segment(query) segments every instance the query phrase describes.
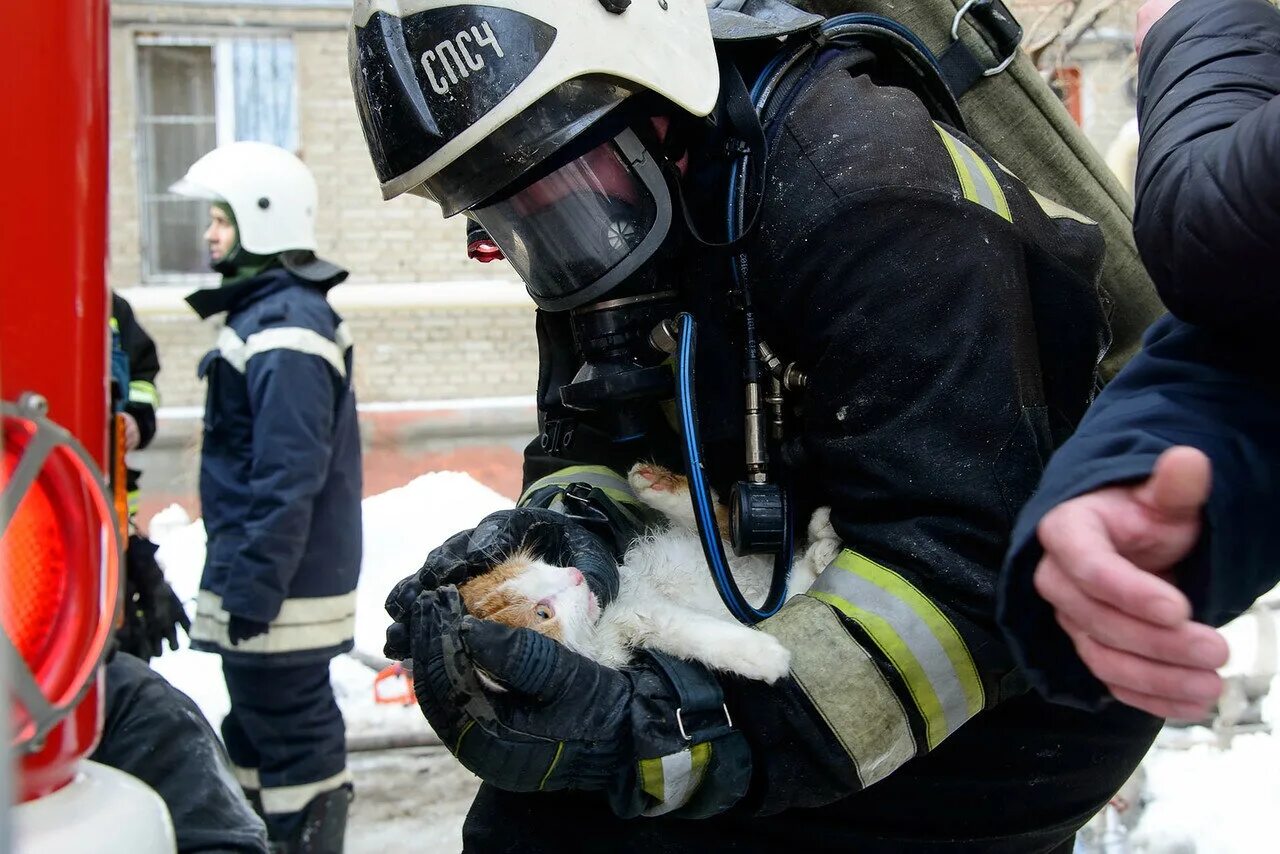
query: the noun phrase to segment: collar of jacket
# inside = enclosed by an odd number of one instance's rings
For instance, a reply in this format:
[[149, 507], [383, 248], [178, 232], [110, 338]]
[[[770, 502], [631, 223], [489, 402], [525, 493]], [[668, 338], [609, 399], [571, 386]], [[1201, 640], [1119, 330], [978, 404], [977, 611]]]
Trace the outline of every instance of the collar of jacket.
[[187, 296], [186, 301], [203, 320], [217, 314], [238, 310], [286, 287], [299, 285], [326, 292], [338, 282], [313, 282], [302, 279], [283, 267], [275, 266], [253, 277], [227, 286], [198, 290]]

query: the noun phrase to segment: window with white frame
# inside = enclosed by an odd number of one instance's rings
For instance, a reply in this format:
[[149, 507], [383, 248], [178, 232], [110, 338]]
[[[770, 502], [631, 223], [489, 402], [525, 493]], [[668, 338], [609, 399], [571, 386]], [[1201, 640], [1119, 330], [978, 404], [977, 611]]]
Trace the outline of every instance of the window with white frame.
[[208, 223], [208, 205], [178, 196], [167, 191], [195, 160], [217, 146], [241, 139], [268, 142], [296, 152], [299, 146], [293, 42], [286, 36], [221, 37], [161, 35], [138, 36], [137, 47], [139, 129], [137, 151], [141, 206], [142, 265], [144, 280], [151, 283], [180, 282], [209, 273], [206, 248], [201, 237]]

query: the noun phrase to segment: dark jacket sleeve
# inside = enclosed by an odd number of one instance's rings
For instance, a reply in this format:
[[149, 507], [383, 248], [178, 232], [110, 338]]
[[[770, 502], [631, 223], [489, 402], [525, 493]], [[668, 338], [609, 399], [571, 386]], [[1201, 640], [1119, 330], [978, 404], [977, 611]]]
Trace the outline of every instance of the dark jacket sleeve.
[[155, 342], [138, 322], [130, 304], [121, 297], [113, 293], [113, 315], [117, 321], [121, 346], [129, 360], [130, 380], [124, 408], [134, 419], [138, 425], [140, 433], [140, 448], [146, 448], [154, 437], [156, 430], [156, 413], [159, 403], [159, 397], [155, 381], [161, 369]]
[[1138, 108], [1142, 133], [1136, 192], [1135, 234], [1140, 252], [1168, 308], [1183, 320], [1218, 330], [1269, 335], [1280, 316], [1280, 291], [1275, 272], [1280, 264], [1280, 119], [1280, 11], [1262, 0], [1181, 0], [1151, 29], [1141, 53]]
[[267, 854], [266, 828], [247, 803], [231, 774], [223, 746], [197, 706], [142, 662], [126, 654], [117, 654], [106, 667], [105, 725], [101, 740], [91, 759], [135, 776], [159, 793], [171, 813], [180, 854], [233, 851], [242, 854]]
[[268, 623], [276, 617], [300, 565], [310, 533], [314, 503], [328, 476], [340, 379], [333, 368], [322, 356], [282, 347], [249, 358], [245, 372], [253, 424], [252, 461], [250, 473], [251, 505], [246, 515], [245, 533], [223, 596], [223, 607], [231, 614]]
[[1259, 375], [1255, 366], [1204, 331], [1169, 317], [1152, 328], [1145, 348], [1104, 391], [1074, 437], [1053, 457], [1038, 491], [1019, 518], [1002, 578], [999, 617], [1017, 657], [1033, 684], [1050, 699], [1086, 708], [1097, 708], [1107, 700], [1107, 689], [1090, 674], [1055, 621], [1050, 606], [1035, 593], [1031, 579], [1043, 552], [1035, 533], [1041, 518], [1060, 503], [1107, 486], [1148, 478], [1160, 453], [1176, 445], [1190, 445], [1205, 452], [1215, 466], [1204, 541], [1179, 571], [1179, 583], [1192, 599], [1196, 620], [1220, 626], [1246, 609], [1260, 595], [1280, 581], [1280, 534], [1274, 519], [1280, 480], [1280, 387]]

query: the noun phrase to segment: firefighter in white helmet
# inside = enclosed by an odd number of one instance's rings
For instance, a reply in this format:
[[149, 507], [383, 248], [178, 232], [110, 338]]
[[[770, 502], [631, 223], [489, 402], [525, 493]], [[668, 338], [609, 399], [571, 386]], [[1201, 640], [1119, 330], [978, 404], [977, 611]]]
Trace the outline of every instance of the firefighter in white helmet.
[[172, 191], [210, 202], [209, 246], [212, 268], [223, 275], [221, 288], [196, 291], [187, 300], [202, 318], [225, 312], [225, 327], [199, 367], [208, 384], [199, 492], [209, 546], [191, 635], [193, 647], [220, 654], [232, 707], [221, 729], [242, 786], [265, 818], [273, 844], [282, 852], [340, 852], [351, 788], [345, 761], [345, 730], [329, 679], [329, 659], [352, 648], [356, 586], [361, 557], [361, 453], [352, 385], [353, 351], [347, 328], [325, 298], [329, 289], [345, 280], [348, 272], [316, 256], [317, 187], [309, 170], [296, 156], [276, 146], [243, 141], [217, 149], [194, 163]]
[[[366, 0], [355, 5], [350, 51], [355, 98], [384, 195], [419, 194], [484, 226], [538, 303], [540, 437], [526, 451], [522, 505], [449, 540], [389, 596], [388, 656], [412, 660], [419, 704], [447, 747], [485, 781], [463, 830], [466, 851], [1070, 851], [1073, 834], [1129, 776], [1159, 727], [1153, 719], [1121, 710], [1091, 716], [1029, 696], [995, 622], [994, 587], [1014, 513], [1035, 487], [1043, 462], [1088, 407], [1108, 333], [1096, 284], [1104, 245], [1097, 226], [1033, 194], [972, 141], [941, 70], [918, 40], [891, 21], [857, 16], [827, 21], [772, 0], [649, 0]], [[768, 685], [645, 650], [624, 670], [605, 668], [541, 634], [468, 615], [455, 587], [523, 546], [579, 571], [606, 612], [620, 582], [616, 562], [647, 523], [624, 475], [645, 459], [686, 473], [706, 556], [729, 613], [771, 635], [792, 652], [790, 675]], [[711, 490], [727, 504], [739, 553], [775, 553], [783, 571], [798, 538], [787, 533], [824, 506], [844, 548], [811, 589], [785, 600], [777, 583], [764, 603], [746, 601], [731, 583]], [[1010, 20], [999, 1], [967, 4], [965, 15]], [[560, 603], [588, 598], [577, 584]]]

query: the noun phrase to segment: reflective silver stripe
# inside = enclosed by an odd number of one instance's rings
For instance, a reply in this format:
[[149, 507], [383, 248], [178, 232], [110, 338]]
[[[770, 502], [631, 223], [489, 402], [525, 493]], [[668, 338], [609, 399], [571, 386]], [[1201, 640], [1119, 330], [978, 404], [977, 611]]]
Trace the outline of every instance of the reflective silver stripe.
[[992, 170], [968, 145], [935, 122], [935, 127], [951, 157], [966, 198], [985, 207], [1008, 221], [1013, 221], [1007, 200]]
[[324, 359], [341, 376], [346, 377], [345, 348], [312, 330], [298, 327], [279, 327], [266, 329], [251, 335], [242, 341], [231, 327], [223, 327], [216, 345], [223, 359], [242, 374], [252, 358], [270, 351], [283, 349], [317, 356]]
[[348, 323], [344, 321], [339, 324], [335, 331], [335, 342], [343, 353], [350, 349], [354, 346], [354, 337]]
[[847, 549], [821, 574], [809, 593], [833, 606], [863, 627], [898, 670], [925, 720], [930, 750], [981, 710], [985, 700], [980, 680], [967, 647], [952, 624], [933, 603], [897, 573]]
[[197, 600], [197, 612], [191, 630], [191, 639], [214, 644], [225, 649], [243, 653], [266, 654], [293, 652], [334, 647], [353, 639], [355, 618], [356, 593], [327, 597], [286, 599], [266, 634], [244, 641], [233, 647], [230, 643], [227, 628], [230, 616], [222, 606], [222, 598], [211, 591], [200, 591]]
[[777, 615], [761, 624], [761, 629], [779, 639], [792, 653], [792, 675], [852, 761], [863, 788], [882, 780], [918, 753], [903, 704], [865, 649], [851, 636], [831, 607], [804, 594], [794, 597]]
[[351, 782], [351, 774], [345, 769], [338, 774], [320, 782], [281, 787], [262, 787], [261, 792], [263, 811], [268, 814], [288, 814], [302, 811], [317, 796], [336, 789]]
[[246, 768], [232, 764], [231, 769], [232, 774], [236, 781], [243, 789], [256, 791], [261, 788], [258, 769], [254, 768]]
[[128, 400], [133, 403], [139, 403], [149, 405], [157, 409], [160, 402], [158, 391], [153, 383], [141, 380], [130, 381], [128, 393]]
[[657, 801], [656, 805], [644, 811], [644, 816], [655, 817], [674, 812], [687, 804], [703, 781], [710, 758], [712, 747], [703, 742], [683, 751], [656, 759], [642, 760], [640, 764], [643, 790]]

